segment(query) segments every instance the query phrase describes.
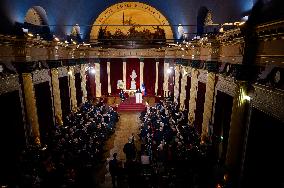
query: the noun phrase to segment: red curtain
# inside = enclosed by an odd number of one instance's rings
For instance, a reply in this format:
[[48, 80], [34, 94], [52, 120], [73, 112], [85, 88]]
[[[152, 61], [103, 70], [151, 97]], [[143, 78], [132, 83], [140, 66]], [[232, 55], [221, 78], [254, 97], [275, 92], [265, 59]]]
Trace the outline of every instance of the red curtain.
[[158, 74], [158, 86], [157, 95], [159, 95], [163, 96], [163, 90], [164, 74], [164, 59], [159, 59]]
[[[175, 72], [174, 68], [173, 68], [171, 73], [169, 75], [168, 88], [171, 93], [172, 95], [174, 91], [175, 77]], [[175, 62], [174, 59], [170, 59], [172, 60], [169, 62], [169, 68], [172, 67], [174, 67]]]
[[[182, 75], [180, 72], [178, 81], [179, 83], [179, 89], [178, 87], [179, 91], [178, 102], [179, 108], [180, 106], [180, 99], [181, 87], [181, 83]], [[185, 89], [184, 87], [183, 89]]]
[[104, 95], [108, 95], [108, 82], [107, 67], [107, 59], [103, 58], [101, 59], [100, 60], [100, 73], [101, 89], [101, 94]]
[[190, 95], [191, 81], [191, 77], [188, 76], [187, 79], [186, 94], [185, 105], [185, 109], [189, 110], [189, 103]]
[[155, 59], [151, 58], [145, 58], [144, 61], [144, 73], [143, 71], [144, 79], [144, 83], [146, 90], [146, 94], [151, 96], [155, 95], [155, 89], [156, 71], [156, 63]]
[[202, 133], [202, 129], [203, 115], [204, 108], [205, 96], [206, 88], [206, 84], [202, 83], [203, 82], [198, 82], [198, 86], [197, 97], [196, 103], [195, 118], [194, 125], [200, 134]]
[[[86, 72], [86, 81], [87, 97], [88, 99], [92, 99], [96, 97], [95, 94], [96, 94], [96, 90], [95, 75], [90, 73], [90, 72], [88, 69]], [[94, 64], [90, 64], [91, 68], [92, 67], [96, 66]]]
[[135, 79], [136, 83], [136, 89], [140, 88], [140, 60], [137, 58], [129, 58], [125, 61], [127, 62], [126, 65], [126, 89], [130, 89], [131, 85], [131, 80], [130, 75], [131, 75], [133, 70], [135, 70], [136, 74], [137, 74], [137, 78]]
[[112, 95], [117, 95], [119, 93], [119, 89], [117, 89], [117, 81], [119, 80], [123, 80], [123, 60], [120, 58], [113, 58], [111, 59], [110, 60], [110, 80]]

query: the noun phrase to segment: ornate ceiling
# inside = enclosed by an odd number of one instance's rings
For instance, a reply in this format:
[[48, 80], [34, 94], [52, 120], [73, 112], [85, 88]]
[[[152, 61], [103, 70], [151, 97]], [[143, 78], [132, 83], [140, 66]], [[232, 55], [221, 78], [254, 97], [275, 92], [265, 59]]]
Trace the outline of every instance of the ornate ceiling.
[[[116, 4], [123, 2], [118, 0], [95, 0], [91, 1], [87, 0], [76, 0], [78, 1], [63, 0], [59, 1], [55, 0], [42, 1], [34, 0], [2, 0], [0, 3], [0, 23], [5, 24], [5, 27], [0, 27], [0, 33], [9, 32], [9, 27], [12, 27], [15, 22], [23, 23], [25, 20], [25, 16], [30, 8], [37, 6], [42, 7], [46, 12], [51, 31], [58, 36], [63, 36], [70, 33], [74, 24], [78, 24], [81, 26], [82, 38], [88, 38], [92, 28], [91, 25], [95, 22], [102, 12]], [[157, 19], [157, 15], [163, 15], [170, 25], [189, 24], [196, 25], [197, 14], [199, 9], [204, 6], [210, 10], [212, 14], [212, 19], [214, 23], [223, 23], [238, 20], [242, 17], [244, 12], [250, 10], [255, 0], [179, 0], [175, 1], [171, 0], [140, 0], [139, 2], [147, 4], [161, 14], [153, 15], [153, 19], [155, 18], [158, 24], [164, 21]], [[193, 27], [185, 27], [185, 32], [195, 32], [197, 28]], [[128, 13], [127, 17], [139, 13], [138, 9]], [[177, 27], [172, 27], [173, 35], [177, 35]], [[151, 22], [153, 21], [144, 18], [143, 22]], [[147, 11], [144, 11], [141, 19], [146, 16]], [[121, 17], [121, 13], [117, 11], [118, 17]]]

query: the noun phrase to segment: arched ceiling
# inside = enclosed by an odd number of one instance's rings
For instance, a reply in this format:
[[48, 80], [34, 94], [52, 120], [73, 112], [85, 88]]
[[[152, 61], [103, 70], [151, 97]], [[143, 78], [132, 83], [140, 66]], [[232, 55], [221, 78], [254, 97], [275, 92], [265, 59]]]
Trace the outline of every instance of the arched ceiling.
[[[115, 4], [103, 11], [95, 21], [91, 30], [90, 37], [91, 40], [94, 40], [98, 38], [98, 34], [100, 27], [97, 25], [132, 25], [130, 24], [139, 25], [170, 25], [166, 17], [160, 13], [157, 9], [146, 4], [137, 2], [125, 2], [116, 4]], [[130, 27], [131, 26], [108, 26], [108, 30], [112, 34], [119, 28], [123, 33], [127, 33]], [[163, 27], [159, 27], [165, 30], [165, 34], [167, 39], [173, 39], [173, 34], [172, 30], [170, 26], [165, 26]], [[137, 28], [138, 31], [142, 31], [147, 28], [150, 32], [155, 32], [156, 27], [150, 26], [142, 26]]]
[[45, 11], [42, 7], [38, 6], [35, 6], [31, 8], [27, 11], [27, 13], [25, 17], [25, 22], [35, 25], [44, 25], [48, 24], [47, 16]]
[[[38, 0], [0, 0], [0, 23], [3, 24], [5, 23], [5, 27], [0, 26], [0, 33], [3, 29], [8, 30], [9, 25], [7, 23], [12, 27], [15, 22], [23, 23], [28, 9], [34, 6], [41, 6], [46, 12], [48, 19], [48, 23], [51, 25], [50, 30], [60, 37], [70, 33], [74, 24], [78, 23], [81, 27], [81, 31], [84, 37], [88, 38], [91, 30], [91, 26], [102, 12], [112, 5], [123, 2], [120, 0], [74, 0], [50, 0], [46, 1]], [[206, 6], [212, 13], [214, 23], [221, 23], [239, 20], [243, 15], [244, 12], [250, 10], [253, 4], [257, 0], [139, 0], [139, 2], [148, 4], [158, 10], [161, 14], [165, 16], [170, 24], [196, 24], [196, 18], [198, 10], [201, 6]], [[195, 32], [197, 28], [190, 27], [185, 28], [185, 32]], [[177, 28], [172, 28], [174, 35], [177, 35]]]

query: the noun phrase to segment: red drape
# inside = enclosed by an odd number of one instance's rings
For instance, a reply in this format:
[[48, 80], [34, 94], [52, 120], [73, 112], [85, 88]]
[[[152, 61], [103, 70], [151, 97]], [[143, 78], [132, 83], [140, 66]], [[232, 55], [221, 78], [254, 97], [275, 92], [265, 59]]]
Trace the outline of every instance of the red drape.
[[107, 67], [107, 59], [102, 58], [101, 60], [100, 58], [100, 73], [101, 89], [101, 94], [104, 95], [108, 95], [108, 82]]
[[196, 103], [195, 118], [194, 125], [197, 129], [199, 133], [200, 135], [202, 131], [203, 114], [204, 108], [205, 96], [206, 88], [206, 84], [202, 83], [203, 82], [198, 82], [198, 86], [197, 97]]
[[189, 103], [190, 95], [191, 81], [191, 77], [188, 76], [187, 79], [186, 94], [185, 105], [185, 109], [189, 110]]
[[131, 75], [133, 70], [135, 70], [136, 74], [137, 74], [137, 78], [135, 79], [136, 83], [136, 89], [140, 88], [140, 60], [137, 58], [129, 58], [125, 61], [127, 62], [126, 65], [126, 89], [130, 89], [131, 85], [131, 80], [130, 75]]
[[146, 90], [146, 94], [151, 96], [155, 95], [155, 89], [156, 71], [156, 63], [155, 59], [151, 58], [145, 58], [144, 61], [144, 73], [143, 71], [144, 79], [144, 83]]
[[[171, 93], [172, 95], [174, 91], [175, 77], [175, 71], [173, 68], [172, 71], [169, 75], [168, 88]], [[172, 67], [174, 67], [175, 61], [173, 60], [172, 59], [169, 63], [169, 68]]]
[[158, 74], [158, 86], [157, 95], [159, 95], [163, 96], [163, 90], [164, 74], [164, 59], [159, 59]]
[[123, 60], [120, 58], [113, 58], [111, 59], [110, 60], [110, 80], [112, 95], [116, 95], [120, 92], [119, 91], [117, 88], [117, 81], [119, 80], [123, 80]]
[[[179, 91], [178, 102], [179, 107], [180, 105], [180, 99], [181, 87], [181, 83], [182, 75], [180, 72], [178, 81], [179, 83], [179, 89], [178, 87]], [[184, 87], [183, 89], [185, 89]]]
[[[96, 90], [95, 75], [90, 73], [90, 72], [88, 69], [86, 72], [86, 81], [87, 97], [88, 99], [92, 99], [96, 97], [95, 94], [96, 94]], [[94, 67], [95, 66], [94, 64], [90, 64], [90, 67]]]

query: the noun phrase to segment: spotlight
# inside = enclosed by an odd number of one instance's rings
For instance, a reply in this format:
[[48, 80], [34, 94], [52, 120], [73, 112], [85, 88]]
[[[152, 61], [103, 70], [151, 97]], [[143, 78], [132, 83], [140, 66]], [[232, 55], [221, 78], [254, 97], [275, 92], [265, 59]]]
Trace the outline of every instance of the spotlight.
[[244, 95], [243, 98], [248, 101], [252, 100], [251, 99], [251, 97], [247, 95]]
[[59, 41], [60, 41], [58, 37], [55, 37], [54, 40], [58, 42]]
[[96, 72], [94, 68], [92, 66], [89, 70], [91, 74], [95, 74]]
[[22, 30], [24, 33], [28, 33], [28, 29], [24, 28], [22, 28]]
[[173, 71], [169, 68], [167, 70], [168, 75], [169, 74]]
[[26, 34], [30, 37], [31, 37], [35, 36], [31, 33]]

